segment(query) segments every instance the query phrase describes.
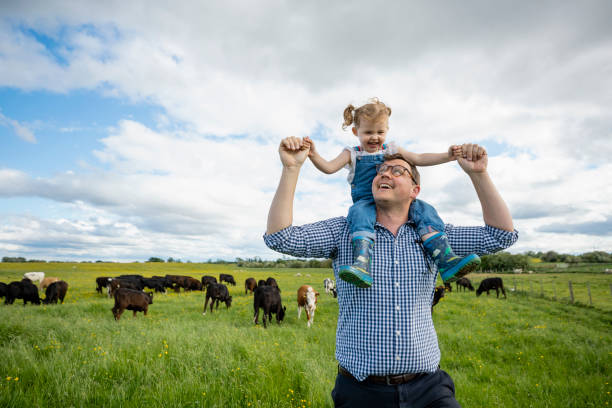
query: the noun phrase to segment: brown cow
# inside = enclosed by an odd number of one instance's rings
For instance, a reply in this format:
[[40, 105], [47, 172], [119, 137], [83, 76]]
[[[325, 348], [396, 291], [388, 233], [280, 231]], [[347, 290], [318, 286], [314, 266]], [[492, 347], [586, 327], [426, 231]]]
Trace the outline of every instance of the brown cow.
[[254, 292], [257, 287], [257, 283], [255, 279], [251, 277], [252, 278], [247, 278], [245, 281], [245, 295], [250, 290], [252, 294]]
[[51, 304], [49, 303], [57, 304], [58, 300], [60, 301], [60, 304], [63, 304], [68, 288], [68, 283], [62, 280], [54, 282], [49, 285], [46, 290], [46, 297], [43, 301], [44, 304]]
[[298, 313], [298, 319], [300, 318], [302, 309], [306, 309], [307, 323], [307, 327], [310, 327], [313, 321], [316, 308], [316, 304], [318, 300], [319, 293], [315, 291], [310, 285], [304, 285], [299, 288], [297, 293]]
[[60, 280], [59, 278], [55, 277], [45, 277], [41, 282], [39, 286], [39, 288], [40, 290], [45, 289], [54, 282], [56, 282]]
[[153, 303], [153, 292], [145, 293], [146, 292], [131, 289], [119, 288], [114, 292], [115, 304], [112, 310], [115, 320], [119, 320], [125, 309], [133, 311], [133, 316], [135, 317], [137, 311], [143, 311], [145, 316], [147, 315], [148, 305]]

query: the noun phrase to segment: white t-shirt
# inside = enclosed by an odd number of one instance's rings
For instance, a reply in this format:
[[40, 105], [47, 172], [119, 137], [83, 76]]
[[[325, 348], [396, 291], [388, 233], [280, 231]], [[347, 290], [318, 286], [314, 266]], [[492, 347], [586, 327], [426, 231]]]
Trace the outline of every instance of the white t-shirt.
[[391, 155], [399, 152], [397, 146], [394, 142], [385, 143], [387, 149], [380, 150], [376, 152], [371, 153], [361, 150], [358, 151], [353, 147], [348, 146], [344, 149], [349, 151], [351, 155], [350, 158], [350, 162], [343, 167], [349, 170], [347, 178], [348, 183], [351, 184], [353, 180], [355, 173], [355, 168], [357, 160], [357, 157], [362, 156], [379, 155], [383, 155], [387, 154]]

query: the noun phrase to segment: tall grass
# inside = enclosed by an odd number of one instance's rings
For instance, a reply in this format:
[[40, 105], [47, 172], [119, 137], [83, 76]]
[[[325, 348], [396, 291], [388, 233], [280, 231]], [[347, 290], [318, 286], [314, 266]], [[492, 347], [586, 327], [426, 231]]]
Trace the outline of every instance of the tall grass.
[[[323, 292], [322, 282], [332, 271], [323, 269], [248, 270], [229, 265], [187, 264], [0, 264], [0, 281], [18, 280], [26, 270], [44, 270], [48, 275], [61, 277], [70, 284], [65, 305], [22, 307], [20, 301], [11, 306], [0, 306], [0, 406], [21, 407], [99, 406], [266, 407], [332, 407], [330, 394], [336, 375], [336, 364], [334, 356], [335, 328], [338, 310], [336, 300]], [[478, 298], [472, 293], [451, 292], [435, 307], [434, 319], [442, 352], [441, 366], [454, 378], [459, 402], [466, 407], [600, 407], [610, 403], [610, 377], [612, 362], [612, 313], [595, 308], [583, 307], [510, 293], [507, 300], [484, 295]], [[156, 295], [146, 318], [140, 312], [135, 319], [128, 310], [117, 323], [111, 314], [112, 300], [95, 293], [95, 276], [140, 273], [144, 275], [175, 273], [199, 277], [205, 274], [233, 273], [238, 285], [229, 289], [234, 301], [229, 311], [222, 303], [215, 312], [202, 315], [203, 293]], [[282, 325], [270, 324], [267, 330], [253, 324], [252, 295], [244, 295], [243, 281], [252, 276], [258, 280], [273, 276], [279, 283], [288, 314]], [[296, 290], [303, 283], [310, 283], [321, 293], [313, 327], [307, 330], [305, 319], [297, 321]]]

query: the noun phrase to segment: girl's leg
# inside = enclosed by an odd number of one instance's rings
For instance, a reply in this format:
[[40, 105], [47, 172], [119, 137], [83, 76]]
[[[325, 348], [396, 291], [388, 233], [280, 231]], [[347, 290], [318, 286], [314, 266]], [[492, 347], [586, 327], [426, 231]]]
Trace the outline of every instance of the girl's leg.
[[437, 266], [442, 278], [445, 283], [454, 281], [474, 270], [480, 263], [480, 258], [475, 254], [470, 254], [465, 257], [460, 257], [455, 254], [449, 244], [448, 238], [444, 232], [444, 224], [434, 208], [425, 202], [417, 199], [411, 205], [409, 212], [409, 218], [416, 224], [418, 232], [423, 242], [423, 246], [433, 259]]
[[339, 270], [339, 277], [343, 280], [360, 287], [366, 288], [371, 286], [372, 280], [370, 273], [370, 268], [372, 252], [375, 236], [374, 226], [376, 218], [376, 213], [375, 204], [373, 199], [363, 199], [356, 202], [351, 207], [347, 218], [350, 228], [353, 251], [353, 265], [342, 265]]

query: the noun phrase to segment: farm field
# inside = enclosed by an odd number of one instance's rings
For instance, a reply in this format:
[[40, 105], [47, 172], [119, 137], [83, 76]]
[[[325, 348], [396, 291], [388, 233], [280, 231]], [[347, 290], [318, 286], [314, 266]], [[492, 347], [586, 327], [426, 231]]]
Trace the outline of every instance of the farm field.
[[[244, 269], [234, 265], [146, 263], [123, 264], [103, 263], [0, 263], [0, 282], [19, 280], [25, 271], [42, 271], [67, 281], [70, 286], [64, 305], [23, 307], [18, 299], [13, 306], [0, 305], [0, 347], [4, 355], [0, 363], [0, 406], [15, 407], [114, 406], [155, 407], [332, 407], [330, 394], [337, 373], [334, 355], [335, 329], [338, 308], [335, 299], [323, 292], [322, 281], [333, 274], [330, 269]], [[454, 378], [458, 401], [465, 407], [600, 407], [612, 404], [612, 309], [609, 289], [612, 275], [570, 273], [575, 288], [590, 282], [594, 307], [575, 292], [579, 305], [569, 305], [562, 297], [567, 295], [566, 274], [502, 275], [509, 299], [496, 299], [495, 294], [476, 297], [473, 292], [447, 293], [433, 311], [442, 354], [441, 366]], [[130, 274], [154, 275], [177, 274], [196, 276], [232, 273], [238, 285], [229, 289], [234, 301], [229, 311], [222, 303], [215, 312], [202, 315], [204, 298], [201, 292], [156, 294], [146, 317], [139, 313], [135, 319], [128, 310], [117, 323], [111, 314], [112, 300], [95, 292], [95, 276]], [[243, 283], [248, 276], [263, 280], [269, 276], [277, 278], [287, 310], [285, 322], [264, 327], [252, 324], [252, 295], [245, 295]], [[295, 297], [298, 286], [310, 283], [321, 293], [313, 327], [307, 330], [305, 316], [298, 322]], [[531, 286], [538, 295], [543, 278], [557, 279], [558, 301], [523, 292]], [[475, 285], [487, 275], [472, 274]], [[516, 277], [517, 291], [510, 290]]]

